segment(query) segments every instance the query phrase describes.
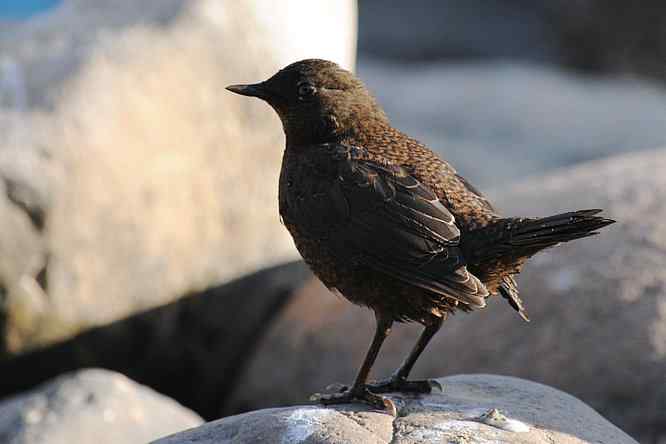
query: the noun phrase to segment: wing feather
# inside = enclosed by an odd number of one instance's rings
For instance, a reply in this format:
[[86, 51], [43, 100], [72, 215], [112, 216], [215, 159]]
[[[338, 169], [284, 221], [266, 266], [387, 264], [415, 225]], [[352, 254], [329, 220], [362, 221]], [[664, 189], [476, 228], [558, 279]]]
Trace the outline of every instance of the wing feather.
[[455, 299], [472, 308], [483, 307], [489, 290], [467, 269], [459, 246], [460, 232], [453, 215], [431, 190], [403, 168], [397, 165], [386, 164], [362, 158], [360, 149], [341, 145], [331, 149], [329, 144], [325, 151], [332, 154], [326, 161], [338, 162], [335, 182], [319, 195], [322, 200], [318, 206], [327, 206], [326, 220], [319, 223], [328, 223], [328, 233], [342, 255], [354, 250], [357, 260], [365, 265], [403, 281], [428, 290], [445, 297]]

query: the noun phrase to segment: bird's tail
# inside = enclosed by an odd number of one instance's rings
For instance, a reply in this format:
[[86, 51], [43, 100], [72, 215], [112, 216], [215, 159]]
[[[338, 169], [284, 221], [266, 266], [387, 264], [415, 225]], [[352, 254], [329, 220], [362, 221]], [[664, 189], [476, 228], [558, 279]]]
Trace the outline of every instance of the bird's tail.
[[595, 209], [589, 209], [564, 213], [544, 218], [517, 218], [499, 219], [485, 227], [468, 233], [466, 258], [468, 263], [479, 263], [496, 260], [512, 262], [527, 258], [542, 250], [560, 243], [587, 237], [598, 234], [598, 230], [616, 221], [596, 215], [603, 210]]

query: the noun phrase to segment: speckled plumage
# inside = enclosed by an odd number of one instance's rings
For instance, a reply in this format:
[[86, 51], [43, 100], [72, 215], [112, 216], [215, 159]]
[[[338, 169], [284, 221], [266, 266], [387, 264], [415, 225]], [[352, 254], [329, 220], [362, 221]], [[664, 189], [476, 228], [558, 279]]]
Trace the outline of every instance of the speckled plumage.
[[370, 351], [351, 394], [367, 402], [369, 394], [361, 395], [370, 366], [392, 322], [415, 321], [426, 325], [426, 331], [408, 359], [385, 388], [407, 387], [405, 379], [416, 359], [448, 314], [457, 310], [469, 311], [484, 307], [487, 296], [499, 293], [527, 320], [513, 275], [518, 273], [526, 259], [541, 250], [561, 242], [591, 235], [612, 221], [596, 216], [597, 210], [584, 210], [541, 219], [501, 218], [487, 199], [456, 172], [454, 168], [421, 143], [393, 128], [385, 114], [361, 82], [350, 73], [327, 61], [311, 59], [292, 64], [261, 84], [228, 87], [234, 92], [259, 97], [268, 102], [281, 118], [286, 136], [286, 146], [279, 183], [280, 214], [303, 258], [325, 285], [356, 304], [371, 307], [378, 320], [378, 329]]

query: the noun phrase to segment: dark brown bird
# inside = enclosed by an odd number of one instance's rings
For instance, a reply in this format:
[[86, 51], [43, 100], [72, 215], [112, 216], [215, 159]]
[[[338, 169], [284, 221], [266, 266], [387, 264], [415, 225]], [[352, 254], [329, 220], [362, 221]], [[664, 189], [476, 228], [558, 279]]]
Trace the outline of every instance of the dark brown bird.
[[[379, 407], [394, 407], [391, 402], [377, 394], [395, 391], [412, 392], [430, 392], [429, 381], [406, 380], [416, 361], [449, 313], [459, 310], [467, 312], [485, 307], [488, 296], [499, 294], [527, 321], [527, 316], [512, 275], [519, 273], [525, 261], [539, 251], [560, 243], [593, 235], [599, 229], [615, 221], [597, 216], [601, 210], [581, 210], [543, 218], [502, 218], [484, 196], [426, 146], [393, 128], [384, 112], [359, 79], [334, 63], [324, 60], [308, 59], [289, 65], [264, 82], [248, 85], [233, 85], [226, 89], [239, 94], [257, 97], [271, 105], [282, 121], [286, 142], [279, 184], [280, 215], [305, 261], [328, 288], [356, 304], [372, 308], [376, 318], [376, 332], [364, 362], [352, 387], [335, 394], [319, 395], [324, 404], [360, 401]], [[394, 322], [418, 322], [425, 326], [424, 332], [407, 358], [390, 379], [368, 385], [368, 374]]]

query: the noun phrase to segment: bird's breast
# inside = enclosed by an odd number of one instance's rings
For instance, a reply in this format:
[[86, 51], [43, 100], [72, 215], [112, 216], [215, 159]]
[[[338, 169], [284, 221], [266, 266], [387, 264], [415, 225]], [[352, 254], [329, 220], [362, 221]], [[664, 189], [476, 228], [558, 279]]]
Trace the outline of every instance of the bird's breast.
[[280, 214], [285, 224], [297, 227], [305, 235], [315, 238], [322, 239], [326, 238], [328, 234], [336, 225], [341, 223], [338, 209], [331, 207], [330, 191], [332, 187], [336, 186], [337, 177], [331, 172], [327, 173], [306, 159], [288, 159], [283, 164], [279, 186], [279, 206]]

